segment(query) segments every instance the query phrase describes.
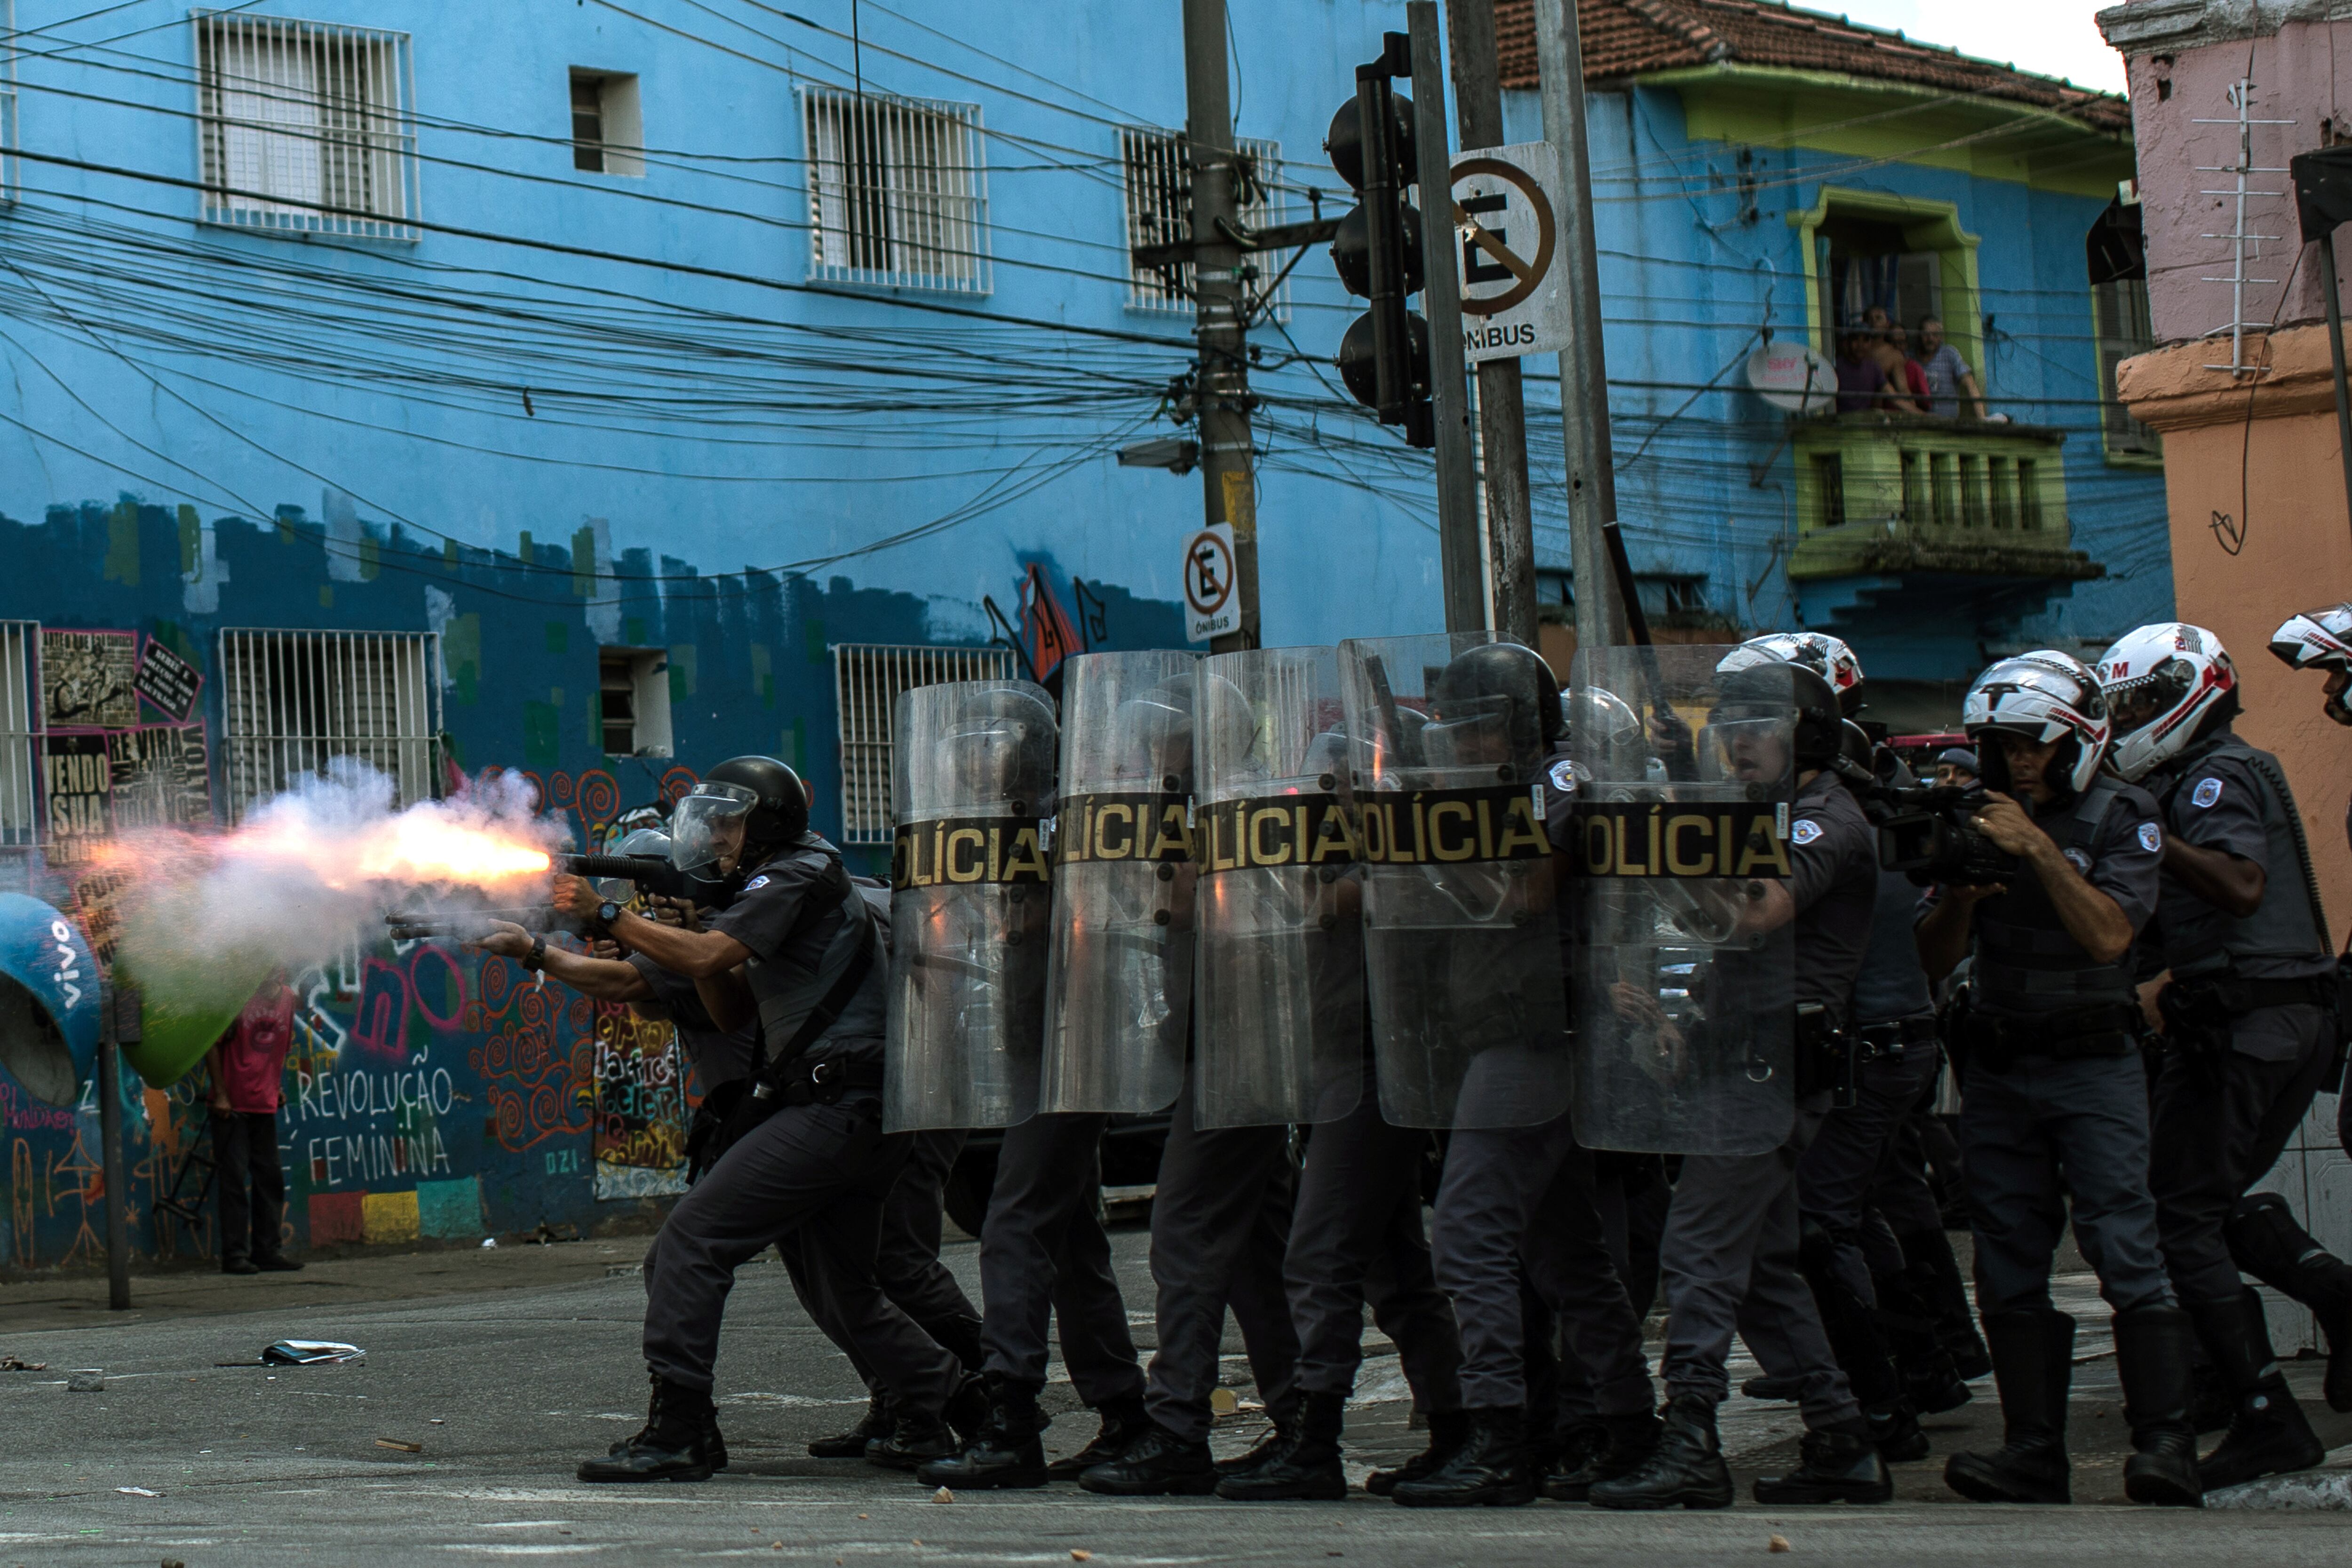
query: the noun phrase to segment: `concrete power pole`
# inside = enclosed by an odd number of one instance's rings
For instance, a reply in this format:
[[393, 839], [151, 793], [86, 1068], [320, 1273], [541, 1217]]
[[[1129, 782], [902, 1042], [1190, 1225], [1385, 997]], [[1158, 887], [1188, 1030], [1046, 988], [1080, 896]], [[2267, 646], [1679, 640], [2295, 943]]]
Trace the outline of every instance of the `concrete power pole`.
[[[1516, 358], [1484, 361], [1476, 370], [1488, 528], [1487, 554], [1495, 629], [1504, 639], [1534, 648], [1538, 642], [1538, 613], [1520, 363]], [[1459, 139], [1464, 149], [1501, 146], [1505, 134], [1496, 49], [1494, 0], [1446, 0]], [[1429, 220], [1444, 225], [1449, 215], [1433, 209]], [[1426, 197], [1423, 204], [1434, 207], [1438, 198]]]
[[1205, 523], [1232, 526], [1240, 630], [1211, 639], [1212, 653], [1241, 652], [1260, 647], [1260, 612], [1244, 286], [1237, 274], [1243, 249], [1234, 239], [1239, 222], [1230, 104], [1225, 0], [1183, 0], [1182, 12], [1192, 201], [1191, 254], [1199, 356], [1196, 389]]
[[1576, 0], [1533, 0], [1541, 105], [1546, 137], [1558, 151], [1566, 190], [1561, 207], [1557, 266], [1564, 267], [1572, 302], [1574, 330], [1570, 347], [1559, 356], [1576, 626], [1580, 648], [1626, 644], [1632, 634], [1605, 528], [1616, 518], [1595, 235], [1591, 202], [1591, 173]]

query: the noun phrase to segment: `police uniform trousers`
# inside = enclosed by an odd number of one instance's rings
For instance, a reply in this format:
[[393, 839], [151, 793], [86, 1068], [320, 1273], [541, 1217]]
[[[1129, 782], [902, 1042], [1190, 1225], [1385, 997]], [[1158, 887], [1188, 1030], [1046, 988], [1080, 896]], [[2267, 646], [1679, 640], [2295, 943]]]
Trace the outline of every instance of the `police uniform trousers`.
[[1048, 1373], [1048, 1328], [1057, 1328], [1066, 1366], [1080, 1399], [1092, 1407], [1139, 1394], [1143, 1381], [1097, 1207], [1100, 1141], [1108, 1118], [1101, 1114], [1039, 1113], [1004, 1132], [980, 1249], [984, 1370], [1018, 1382], [1042, 1385]]
[[1283, 1269], [1295, 1191], [1286, 1125], [1200, 1129], [1193, 1121], [1193, 1071], [1189, 1063], [1161, 1160], [1151, 1215], [1150, 1266], [1155, 1284], [1158, 1345], [1147, 1369], [1146, 1408], [1156, 1422], [1186, 1441], [1205, 1441], [1213, 1420], [1210, 1400], [1217, 1383], [1227, 1308], [1239, 1326], [1261, 1400], [1269, 1413], [1285, 1419], [1296, 1402], [1295, 1375], [1299, 1345], [1284, 1290]]
[[1863, 1229], [1863, 1249], [1875, 1272], [1879, 1270], [1878, 1236], [1884, 1234], [1890, 1244], [1894, 1238], [1945, 1229], [1943, 1214], [1936, 1196], [1918, 1125], [1919, 1113], [1906, 1116], [1886, 1143], [1865, 1194], [1866, 1211]]
[[2167, 1049], [2156, 1089], [2150, 1175], [2165, 1263], [2180, 1301], [2204, 1302], [2233, 1298], [2242, 1287], [2226, 1240], [2225, 1225], [2241, 1197], [2266, 1175], [2307, 1113], [2334, 1057], [2333, 1040], [2324, 1040], [2326, 1017], [2315, 1005], [2260, 1008], [2233, 1021], [2230, 1045], [2205, 1051]]
[[1778, 1147], [1754, 1155], [1686, 1155], [1674, 1193], [1661, 1249], [1661, 1265], [1668, 1317], [1662, 1371], [1670, 1396], [1697, 1396], [1718, 1405], [1728, 1394], [1727, 1361], [1735, 1331], [1769, 1376], [1795, 1380], [1806, 1425], [1814, 1430], [1858, 1420], [1861, 1410], [1829, 1346], [1813, 1297], [1801, 1272], [1797, 1166], [1823, 1123], [1825, 1095], [1800, 1102], [1790, 1135]]
[[1463, 1400], [1469, 1409], [1524, 1408], [1529, 1398], [1526, 1372], [1528, 1324], [1522, 1310], [1521, 1280], [1557, 1313], [1569, 1352], [1590, 1383], [1592, 1404], [1602, 1414], [1627, 1414], [1650, 1408], [1654, 1400], [1639, 1324], [1619, 1276], [1595, 1203], [1592, 1154], [1575, 1142], [1567, 1114], [1533, 1126], [1456, 1131], [1452, 1134], [1436, 1207], [1433, 1245], [1438, 1281], [1452, 1299], [1463, 1342]]
[[1438, 1287], [1422, 1226], [1421, 1169], [1427, 1132], [1391, 1126], [1381, 1115], [1374, 1063], [1367, 1055], [1361, 1071], [1360, 1098], [1349, 1115], [1316, 1124], [1309, 1134], [1284, 1265], [1289, 1308], [1299, 1344], [1297, 1384], [1303, 1393], [1352, 1394], [1361, 1358], [1363, 1308], [1369, 1299], [1376, 1322], [1395, 1344], [1416, 1406], [1425, 1413], [1461, 1409], [1461, 1345], [1451, 1302]]
[[1831, 1276], [1865, 1308], [1877, 1304], [1864, 1243], [1864, 1217], [1902, 1126], [1936, 1072], [1936, 1046], [1927, 1040], [1885, 1052], [1860, 1065], [1855, 1076], [1855, 1103], [1832, 1109], [1796, 1167], [1801, 1220], [1825, 1232]]
[[2148, 1091], [2140, 1055], [2066, 1059], [2021, 1054], [2001, 1071], [1974, 1061], [1966, 1073], [1959, 1132], [1974, 1235], [1978, 1311], [1981, 1316], [2050, 1306], [2048, 1276], [2072, 1198], [2073, 1228], [2081, 1251], [2098, 1275], [2104, 1297], [2116, 1312], [2176, 1301], [2165, 1269], [2149, 1178]]
[[[968, 1372], [979, 1370], [981, 1315], [940, 1258], [944, 1185], [970, 1134], [960, 1130], [930, 1130], [909, 1134], [911, 1148], [884, 1205], [876, 1274], [883, 1292], [935, 1341], [952, 1353]], [[827, 1336], [842, 1346], [861, 1378], [874, 1387], [875, 1374], [839, 1320], [840, 1305], [822, 1269], [812, 1267], [809, 1239], [796, 1231], [777, 1244], [803, 1309]]]
[[909, 1135], [882, 1133], [878, 1098], [856, 1094], [838, 1103], [782, 1107], [741, 1137], [677, 1204], [649, 1248], [643, 1270], [648, 1301], [643, 1343], [649, 1369], [661, 1378], [695, 1389], [710, 1389], [724, 1307], [738, 1267], [789, 1236], [795, 1238], [821, 1309], [818, 1324], [906, 1406], [937, 1413], [960, 1379], [957, 1362], [883, 1292], [876, 1272], [884, 1207], [912, 1145]]

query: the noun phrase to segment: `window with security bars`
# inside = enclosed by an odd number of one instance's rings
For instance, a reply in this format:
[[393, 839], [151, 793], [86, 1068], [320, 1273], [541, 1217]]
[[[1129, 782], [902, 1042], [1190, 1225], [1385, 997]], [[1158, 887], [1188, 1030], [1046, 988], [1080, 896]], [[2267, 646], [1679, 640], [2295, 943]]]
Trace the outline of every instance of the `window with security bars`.
[[2117, 394], [2117, 369], [2123, 361], [2153, 350], [2155, 343], [2147, 285], [2144, 277], [2116, 278], [2095, 284], [2094, 298], [2103, 423], [2106, 447], [2112, 453], [2153, 456], [2162, 453], [2159, 433], [2133, 416]]
[[[1126, 127], [1118, 132], [1124, 172], [1124, 208], [1131, 268], [1128, 301], [1130, 308], [1190, 312], [1192, 308], [1192, 267], [1188, 262], [1149, 267], [1134, 266], [1131, 256], [1136, 248], [1183, 242], [1191, 234], [1192, 181], [1186, 139], [1181, 131]], [[1239, 221], [1244, 228], [1256, 228], [1279, 221], [1270, 184], [1277, 179], [1279, 143], [1269, 141], [1242, 138], [1235, 145], [1241, 162], [1236, 187]], [[1276, 295], [1276, 315], [1283, 314], [1286, 287]]]
[[844, 842], [865, 844], [890, 844], [896, 822], [892, 809], [893, 714], [898, 695], [915, 687], [952, 682], [1015, 678], [1019, 674], [1013, 651], [1008, 648], [845, 645], [834, 647], [842, 772]]
[[26, 847], [38, 841], [40, 823], [37, 780], [44, 723], [37, 688], [38, 622], [0, 621], [0, 847]]
[[409, 47], [406, 35], [215, 11], [196, 16], [205, 221], [257, 228], [387, 239], [415, 239], [417, 185]]
[[986, 198], [979, 106], [809, 89], [802, 94], [809, 165], [812, 278], [965, 293], [985, 293], [992, 287], [986, 252]]
[[393, 779], [398, 806], [437, 794], [441, 714], [437, 640], [430, 634], [227, 629], [219, 633], [225, 770], [230, 821], [239, 821], [254, 805], [290, 788], [306, 776], [322, 774], [336, 758], [353, 758]]

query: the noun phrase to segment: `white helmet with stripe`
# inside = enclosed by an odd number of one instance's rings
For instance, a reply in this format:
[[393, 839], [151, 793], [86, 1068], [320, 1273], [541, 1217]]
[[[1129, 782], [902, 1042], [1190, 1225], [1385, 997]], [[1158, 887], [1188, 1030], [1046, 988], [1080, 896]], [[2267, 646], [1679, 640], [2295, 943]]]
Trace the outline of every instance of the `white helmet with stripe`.
[[1865, 676], [1857, 656], [1844, 641], [1832, 634], [1811, 632], [1766, 633], [1746, 641], [1725, 656], [1717, 666], [1725, 674], [1767, 663], [1788, 663], [1806, 667], [1823, 676], [1838, 698], [1842, 713], [1849, 717], [1861, 707]]
[[2111, 737], [2106, 706], [2096, 675], [2078, 659], [2056, 650], [2042, 650], [2001, 659], [1979, 674], [1966, 696], [1962, 727], [1980, 754], [1987, 784], [2001, 790], [2010, 788], [2005, 759], [1988, 737], [2011, 736], [2039, 744], [2073, 740], [2072, 748], [2063, 746], [2052, 763], [2078, 795], [2095, 778]]
[[2217, 635], [2188, 623], [2169, 622], [2141, 626], [2108, 648], [2097, 668], [2113, 730], [2109, 762], [2125, 779], [2136, 782], [2179, 755], [2200, 735], [2235, 716], [2239, 706], [2238, 680], [2232, 661]]

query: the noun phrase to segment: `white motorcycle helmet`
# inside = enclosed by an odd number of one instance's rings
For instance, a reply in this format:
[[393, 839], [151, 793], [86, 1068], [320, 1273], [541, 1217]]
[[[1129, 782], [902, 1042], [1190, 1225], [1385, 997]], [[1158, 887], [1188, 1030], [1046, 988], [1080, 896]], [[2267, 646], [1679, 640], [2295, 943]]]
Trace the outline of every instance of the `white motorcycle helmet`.
[[[2352, 674], [2352, 603], [2343, 603], [2301, 612], [2290, 618], [2273, 632], [2269, 646], [2273, 654], [2296, 670], [2315, 669]], [[2346, 705], [2343, 692], [2326, 697], [2323, 706], [2326, 715], [2339, 725], [2352, 726], [2352, 708]]]
[[1827, 679], [1838, 699], [1843, 715], [1850, 717], [1862, 707], [1865, 676], [1857, 656], [1843, 640], [1825, 632], [1801, 632], [1768, 633], [1746, 641], [1718, 662], [1717, 672], [1725, 674], [1766, 663], [1788, 663], [1811, 669]]
[[1962, 726], [1983, 762], [1985, 784], [2004, 792], [2011, 787], [2006, 759], [1993, 737], [2008, 734], [2040, 744], [2072, 740], [2053, 760], [2073, 792], [2079, 794], [2094, 779], [2111, 737], [2106, 705], [2095, 674], [2078, 659], [2057, 650], [2043, 650], [2000, 659], [1979, 675], [1967, 695]]
[[2141, 627], [2126, 634], [2107, 650], [2096, 668], [2113, 730], [2109, 763], [2122, 778], [2136, 783], [2179, 755], [2193, 741], [2239, 711], [2238, 677], [2226, 649], [2211, 632], [2186, 623], [2166, 622]]

